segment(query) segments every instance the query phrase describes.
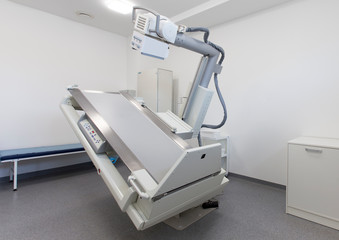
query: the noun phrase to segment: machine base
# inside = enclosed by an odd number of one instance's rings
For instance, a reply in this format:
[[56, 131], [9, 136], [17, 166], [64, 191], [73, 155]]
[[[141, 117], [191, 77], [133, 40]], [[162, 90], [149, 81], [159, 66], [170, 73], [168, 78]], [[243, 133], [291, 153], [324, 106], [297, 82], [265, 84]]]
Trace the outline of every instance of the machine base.
[[199, 220], [217, 208], [213, 208], [203, 209], [201, 205], [197, 207], [193, 208], [183, 212], [179, 214], [164, 221], [166, 224], [177, 230], [182, 230], [186, 228], [195, 222]]

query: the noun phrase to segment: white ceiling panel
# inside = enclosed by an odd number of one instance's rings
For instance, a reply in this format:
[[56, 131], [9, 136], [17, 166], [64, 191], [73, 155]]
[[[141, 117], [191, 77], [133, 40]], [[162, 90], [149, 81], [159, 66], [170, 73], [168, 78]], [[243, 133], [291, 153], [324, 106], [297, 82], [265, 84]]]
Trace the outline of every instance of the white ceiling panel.
[[[173, 0], [169, 1], [153, 0], [132, 0], [131, 2], [135, 5], [152, 9], [163, 15], [178, 21], [176, 22], [192, 26], [200, 26], [209, 27], [243, 17], [248, 15], [292, 0], [202, 0]], [[105, 4], [105, 0], [18, 0], [9, 0], [11, 1], [62, 17], [118, 34], [124, 36], [129, 36], [132, 31], [131, 14], [123, 15], [115, 12], [107, 8]], [[93, 18], [76, 14], [80, 12], [88, 14]]]

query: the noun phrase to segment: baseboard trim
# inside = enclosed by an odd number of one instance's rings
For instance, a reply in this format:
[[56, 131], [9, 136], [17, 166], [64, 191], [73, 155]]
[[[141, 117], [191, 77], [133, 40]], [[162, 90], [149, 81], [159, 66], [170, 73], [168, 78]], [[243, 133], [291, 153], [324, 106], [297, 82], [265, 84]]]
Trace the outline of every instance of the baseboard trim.
[[[94, 169], [95, 168], [92, 162], [87, 162], [83, 163], [77, 164], [67, 166], [49, 169], [39, 171], [20, 174], [18, 176], [18, 180], [21, 180], [36, 177], [48, 175], [58, 174], [62, 173], [64, 174], [70, 172], [87, 170], [92, 168]], [[286, 190], [286, 186], [254, 178], [242, 175], [235, 173], [229, 172], [227, 176], [233, 178], [231, 177], [235, 177], [243, 179], [248, 181], [257, 183], [277, 188]], [[0, 178], [0, 183], [3, 182], [8, 182], [9, 180], [9, 176], [5, 176]]]
[[265, 185], [281, 189], [286, 190], [286, 186], [284, 185], [279, 184], [270, 182], [267, 181], [254, 178], [242, 175], [230, 172], [229, 171], [228, 177], [235, 177], [243, 179], [249, 181]]
[[[26, 173], [20, 174], [18, 174], [18, 180], [22, 180], [31, 178], [36, 177], [59, 174], [66, 174], [70, 172], [80, 171], [87, 170], [93, 168], [94, 170], [94, 166], [92, 162], [84, 162], [86, 163], [81, 163], [55, 168]], [[0, 183], [3, 182], [8, 182], [9, 180], [9, 176], [5, 176], [0, 178]]]

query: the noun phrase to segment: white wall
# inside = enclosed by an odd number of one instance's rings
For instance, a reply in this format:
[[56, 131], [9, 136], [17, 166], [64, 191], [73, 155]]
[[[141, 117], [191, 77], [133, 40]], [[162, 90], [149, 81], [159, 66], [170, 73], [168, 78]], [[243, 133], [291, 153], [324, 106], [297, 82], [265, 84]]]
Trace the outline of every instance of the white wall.
[[[211, 28], [210, 40], [222, 46], [226, 52], [226, 59], [223, 71], [220, 77], [220, 85], [227, 104], [229, 117], [226, 125], [222, 128], [223, 132], [230, 134], [231, 140], [230, 171], [236, 173], [280, 184], [286, 184], [286, 169], [287, 141], [301, 135], [339, 138], [339, 93], [339, 30], [338, 26], [339, 18], [338, 12], [339, 2], [335, 0], [297, 0], [272, 9], [252, 15], [236, 21]], [[180, 49], [173, 49], [167, 63], [160, 63], [165, 67], [174, 71], [183, 85], [193, 78], [199, 57], [193, 56]], [[218, 123], [222, 117], [222, 111], [215, 95], [205, 122], [212, 123]], [[139, 68], [148, 65], [139, 63]], [[129, 86], [134, 85], [129, 81]]]
[[126, 38], [49, 14], [7, 1], [0, 1], [0, 76], [1, 86], [0, 91], [1, 127], [0, 150], [49, 145], [73, 143], [78, 141], [59, 108], [59, 103], [67, 93], [66, 89], [67, 85], [77, 84], [84, 89], [92, 89], [114, 91], [126, 89], [127, 62], [126, 49]]
[[[307, 135], [339, 138], [339, 110], [338, 106], [339, 72], [339, 30], [337, 26], [339, 2], [334, 0], [296, 0], [289, 3], [236, 21], [211, 28], [210, 40], [224, 47], [227, 57], [220, 79], [220, 85], [228, 107], [229, 119], [222, 131], [231, 134], [231, 154], [230, 171], [244, 175], [281, 184], [286, 184], [286, 161], [287, 141], [298, 136]], [[172, 70], [179, 81], [179, 96], [185, 95], [189, 82], [193, 79], [200, 56], [172, 46], [169, 58], [165, 62], [139, 55], [131, 50], [126, 51], [126, 39], [109, 33], [5, 1], [0, 1], [0, 8], [0, 69], [1, 90], [0, 95], [2, 136], [0, 140], [0, 149], [78, 142], [57, 106], [66, 93], [65, 86], [77, 83], [83, 88], [109, 90], [117, 90], [125, 88], [135, 88], [137, 72], [149, 68], [160, 67]], [[216, 123], [220, 121], [223, 113], [215, 96], [205, 122]]]

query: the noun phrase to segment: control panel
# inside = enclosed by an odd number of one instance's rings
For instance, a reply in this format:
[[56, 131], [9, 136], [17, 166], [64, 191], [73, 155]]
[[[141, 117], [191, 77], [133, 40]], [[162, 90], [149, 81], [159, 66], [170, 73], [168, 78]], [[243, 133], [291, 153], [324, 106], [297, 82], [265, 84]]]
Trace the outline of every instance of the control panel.
[[79, 120], [78, 125], [79, 127], [82, 132], [83, 133], [95, 152], [97, 153], [101, 153], [105, 151], [106, 141], [100, 136], [98, 132], [93, 126], [89, 120], [84, 116]]

